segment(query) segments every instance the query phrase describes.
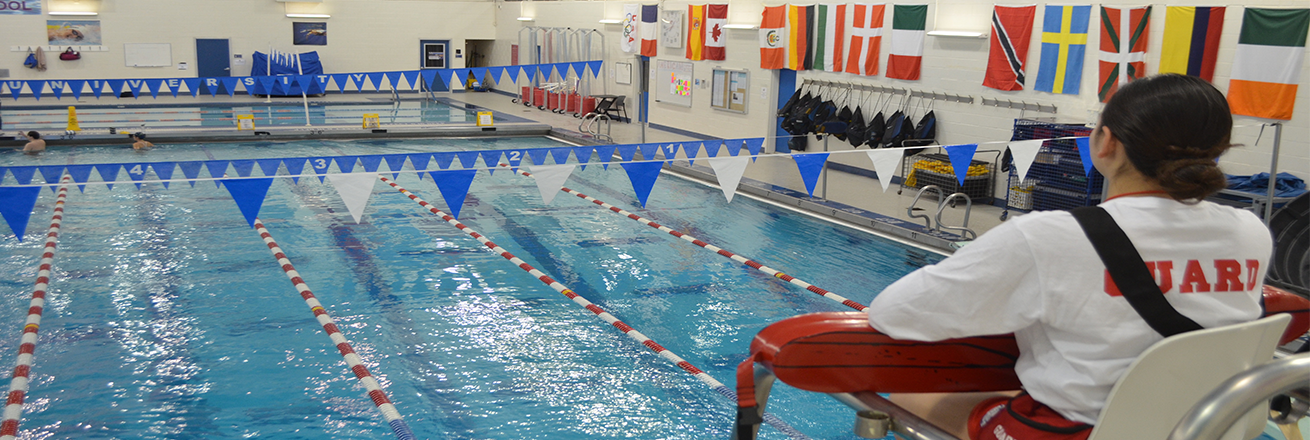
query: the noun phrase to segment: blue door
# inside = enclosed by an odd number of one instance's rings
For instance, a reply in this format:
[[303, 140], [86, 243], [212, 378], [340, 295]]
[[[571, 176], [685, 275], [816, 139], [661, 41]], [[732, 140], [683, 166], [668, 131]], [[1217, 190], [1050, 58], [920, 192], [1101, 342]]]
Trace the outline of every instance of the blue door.
[[[420, 40], [421, 57], [419, 65], [421, 69], [448, 69], [452, 67], [450, 61], [449, 52], [450, 40]], [[443, 84], [440, 75], [437, 79], [438, 84], [430, 88], [435, 91], [443, 92], [451, 90], [447, 84]], [[429, 88], [425, 83], [423, 90], [427, 91]]]
[[[224, 77], [231, 76], [229, 43], [229, 39], [196, 39], [196, 67], [198, 77], [205, 78]], [[227, 93], [220, 81], [218, 93]]]

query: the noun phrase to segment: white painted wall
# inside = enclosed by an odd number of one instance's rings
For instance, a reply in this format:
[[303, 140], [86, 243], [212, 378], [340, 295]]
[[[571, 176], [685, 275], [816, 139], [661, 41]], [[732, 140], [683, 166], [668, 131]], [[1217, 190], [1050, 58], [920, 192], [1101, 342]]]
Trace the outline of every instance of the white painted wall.
[[[9, 52], [11, 45], [46, 45], [46, 20], [63, 18], [46, 15], [0, 15], [0, 49], [7, 55], [0, 58], [0, 69], [9, 69], [11, 77], [18, 79], [78, 79], [196, 77], [195, 38], [229, 38], [231, 52], [244, 55], [247, 65], [232, 67], [234, 76], [248, 75], [253, 51], [267, 52], [270, 46], [285, 52], [318, 51], [326, 72], [335, 73], [418, 69], [420, 57], [419, 39], [451, 39], [452, 67], [463, 67], [463, 58], [454, 58], [454, 48], [463, 49], [465, 39], [495, 39], [495, 3], [490, 1], [325, 0], [321, 3], [282, 3], [271, 0], [101, 0], [97, 18], [101, 23], [103, 42], [110, 52], [83, 52], [79, 61], [60, 61], [57, 53], [47, 53], [48, 71], [41, 72], [21, 66], [26, 53]], [[134, 68], [125, 66], [123, 48], [124, 43], [171, 43], [173, 63], [186, 62], [190, 70], [180, 71], [175, 67]], [[292, 44], [292, 21], [328, 22], [328, 44], [324, 46], [296, 46]], [[329, 19], [286, 18], [288, 12], [331, 14]], [[46, 0], [43, 11], [63, 5]]]
[[[890, 80], [883, 77], [890, 40], [883, 38], [880, 77], [865, 77], [842, 73], [802, 72], [799, 77], [898, 87], [976, 97], [974, 104], [935, 102], [939, 123], [938, 139], [945, 144], [1009, 140], [1015, 117], [1053, 117], [1060, 122], [1095, 122], [1101, 106], [1095, 94], [1097, 52], [1099, 32], [1098, 9], [1094, 7], [1081, 95], [1055, 95], [1031, 90], [1040, 61], [1040, 30], [1043, 8], [1038, 8], [1027, 67], [1029, 90], [1008, 93], [981, 86], [987, 62], [988, 39], [927, 37], [921, 81]], [[714, 66], [750, 69], [752, 81], [748, 115], [738, 115], [710, 109], [708, 92], [696, 89], [692, 108], [652, 102], [650, 122], [714, 136], [729, 137], [761, 136], [773, 133], [776, 73], [759, 69], [758, 30], [729, 30], [727, 61], [695, 61], [695, 78], [708, 79]], [[629, 86], [618, 86], [609, 78], [615, 61], [629, 61], [633, 56], [619, 52], [620, 25], [598, 24], [600, 18], [621, 18], [623, 2], [544, 2], [506, 3], [500, 11], [495, 62], [507, 65], [510, 45], [515, 43], [524, 24], [513, 20], [522, 15], [535, 17], [528, 25], [550, 27], [595, 28], [604, 33], [607, 43], [605, 54], [608, 91], [636, 98], [636, 90]], [[1293, 121], [1286, 122], [1282, 138], [1280, 169], [1310, 180], [1310, 86], [1310, 57], [1306, 57]], [[1235, 119], [1234, 142], [1245, 146], [1232, 150], [1221, 162], [1229, 174], [1251, 174], [1269, 170], [1273, 133], [1267, 129], [1257, 145], [1260, 120], [1240, 116]], [[927, 29], [990, 31], [991, 3], [972, 0], [923, 0], [930, 5]], [[1304, 0], [1232, 1], [1227, 12], [1214, 84], [1226, 92], [1244, 4], [1263, 7], [1305, 7]], [[1156, 73], [1162, 43], [1166, 5], [1195, 5], [1191, 0], [1164, 0], [1157, 2], [1151, 20], [1148, 73]], [[983, 97], [1057, 105], [1059, 114], [1042, 114], [980, 105]], [[728, 22], [758, 24], [764, 3], [757, 0], [731, 0]], [[685, 60], [682, 50], [662, 48], [656, 59]], [[834, 160], [871, 167], [860, 155], [838, 155]], [[690, 2], [668, 0], [661, 3], [664, 9], [685, 10]], [[1142, 3], [1130, 0], [1106, 0], [1098, 4], [1139, 7]], [[769, 87], [768, 97], [760, 100], [759, 87]], [[889, 5], [885, 26], [890, 29], [892, 9]], [[834, 149], [844, 148], [835, 140], [829, 144]]]

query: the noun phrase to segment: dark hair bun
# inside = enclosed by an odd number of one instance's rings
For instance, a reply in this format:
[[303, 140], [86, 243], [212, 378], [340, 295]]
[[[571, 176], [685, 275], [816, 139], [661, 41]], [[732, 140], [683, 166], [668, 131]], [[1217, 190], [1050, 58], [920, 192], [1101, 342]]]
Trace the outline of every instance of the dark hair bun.
[[1163, 162], [1156, 174], [1155, 178], [1170, 196], [1178, 200], [1201, 199], [1222, 189], [1227, 185], [1226, 177], [1214, 160], [1201, 158], [1195, 159], [1182, 159]]

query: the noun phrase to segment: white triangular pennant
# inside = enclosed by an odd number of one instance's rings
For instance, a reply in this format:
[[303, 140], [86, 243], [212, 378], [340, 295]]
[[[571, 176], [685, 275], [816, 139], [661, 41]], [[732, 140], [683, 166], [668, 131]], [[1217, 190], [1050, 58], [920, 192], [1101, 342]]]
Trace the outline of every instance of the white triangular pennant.
[[873, 163], [878, 179], [884, 193], [887, 191], [892, 181], [903, 155], [903, 150], [897, 149], [876, 149], [865, 151]]
[[749, 162], [749, 156], [743, 156], [737, 157], [729, 156], [712, 158], [707, 159], [714, 171], [723, 192], [729, 204], [734, 196], [741, 178]]
[[531, 166], [529, 169], [535, 179], [542, 198], [544, 203], [549, 205], [555, 196], [561, 189], [575, 167], [575, 164], [566, 164], [562, 165], [549, 165]]
[[330, 174], [326, 176], [332, 183], [357, 225], [360, 221], [373, 191], [374, 184], [378, 181], [378, 176], [374, 174], [362, 173], [354, 173], [350, 174]]
[[1022, 183], [1037, 155], [1044, 141], [1040, 140], [1013, 141], [1009, 145], [1014, 165]]

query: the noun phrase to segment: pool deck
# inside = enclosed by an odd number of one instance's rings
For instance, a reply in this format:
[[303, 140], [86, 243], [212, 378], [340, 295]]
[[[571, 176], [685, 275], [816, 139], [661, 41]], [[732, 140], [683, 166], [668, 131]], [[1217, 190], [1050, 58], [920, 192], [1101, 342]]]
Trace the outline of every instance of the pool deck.
[[[907, 212], [914, 200], [915, 190], [904, 191], [896, 178], [885, 193], [872, 172], [872, 163], [863, 155], [843, 155], [839, 162], [835, 156], [815, 187], [814, 196], [809, 196], [794, 162], [787, 156], [764, 153], [748, 167], [738, 191], [892, 236], [950, 253], [953, 243], [964, 239], [956, 234], [927, 228], [921, 219], [911, 218]], [[579, 119], [514, 103], [509, 95], [498, 93], [449, 92], [434, 94], [440, 101], [472, 110], [494, 110], [497, 119], [494, 128], [456, 123], [424, 124], [389, 124], [377, 129], [364, 129], [359, 125], [263, 126], [254, 131], [238, 131], [231, 128], [147, 128], [152, 142], [211, 142], [261, 140], [331, 139], [366, 139], [411, 137], [552, 136], [578, 144], [633, 143], [643, 142], [641, 123], [613, 123], [611, 129], [612, 141], [602, 142], [578, 131]], [[87, 108], [117, 108], [179, 106], [255, 106], [268, 104], [264, 97], [240, 96], [161, 97], [157, 99], [103, 98], [99, 100], [84, 95], [82, 100], [21, 97], [5, 100], [2, 110], [80, 106]], [[69, 136], [47, 134], [52, 149], [64, 145], [124, 142], [125, 134], [112, 134], [103, 129]], [[309, 99], [315, 104], [393, 104], [391, 94], [372, 93], [333, 93]], [[968, 228], [980, 234], [1001, 223], [1002, 207], [979, 203], [968, 213]], [[644, 142], [672, 142], [702, 140], [710, 137], [695, 135], [697, 127], [679, 127], [678, 132], [647, 126]], [[672, 172], [714, 184], [713, 171], [699, 163], [695, 168], [682, 159], [665, 167]], [[964, 207], [945, 207], [941, 218], [946, 225], [962, 225], [966, 218]], [[0, 147], [22, 146], [22, 141], [11, 140], [18, 128], [5, 123], [6, 133], [0, 134]], [[920, 212], [932, 216], [938, 206], [934, 200], [919, 201]], [[401, 92], [402, 101], [427, 99], [423, 92]], [[302, 104], [302, 98], [271, 98], [278, 105]]]

